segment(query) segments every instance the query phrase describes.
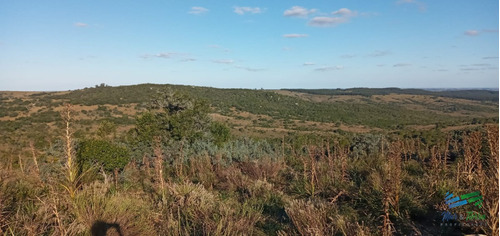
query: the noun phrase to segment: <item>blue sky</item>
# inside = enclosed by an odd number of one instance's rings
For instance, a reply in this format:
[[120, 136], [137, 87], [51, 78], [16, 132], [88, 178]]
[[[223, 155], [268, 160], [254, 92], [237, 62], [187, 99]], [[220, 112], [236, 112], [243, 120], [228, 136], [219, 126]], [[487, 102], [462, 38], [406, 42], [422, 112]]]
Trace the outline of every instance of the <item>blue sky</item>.
[[345, 88], [349, 87], [456, 88], [498, 88], [499, 82], [499, 14], [498, 0], [423, 0], [359, 1], [355, 0], [295, 1], [232, 1], [220, 0], [108, 1], [98, 0], [76, 1], [16, 1], [0, 1], [0, 90], [63, 90], [84, 88], [103, 83], [115, 86], [144, 83], [160, 83], [181, 84], [227, 88]]

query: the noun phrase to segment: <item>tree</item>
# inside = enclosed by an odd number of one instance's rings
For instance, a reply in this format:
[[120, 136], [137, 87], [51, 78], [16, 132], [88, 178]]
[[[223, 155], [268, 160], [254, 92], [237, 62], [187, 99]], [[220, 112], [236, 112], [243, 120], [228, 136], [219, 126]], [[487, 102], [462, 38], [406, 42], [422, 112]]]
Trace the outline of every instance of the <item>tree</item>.
[[212, 122], [210, 129], [210, 131], [212, 135], [212, 139], [213, 143], [219, 147], [223, 147], [221, 146], [230, 139], [230, 129], [225, 125], [219, 122]]
[[123, 169], [130, 160], [130, 156], [127, 148], [121, 146], [113, 143], [109, 141], [96, 139], [89, 139], [81, 142], [78, 147], [77, 152], [77, 159], [79, 166], [81, 170], [85, 170], [96, 164], [98, 165], [102, 165], [103, 169], [108, 172], [112, 172], [116, 169]]
[[135, 136], [137, 141], [151, 145], [154, 137], [158, 136], [165, 140], [171, 140], [176, 141], [185, 140], [192, 142], [209, 136], [210, 132], [210, 125], [211, 121], [208, 115], [210, 109], [205, 101], [195, 100], [183, 94], [176, 93], [171, 90], [166, 90], [160, 92], [152, 99], [148, 110], [137, 117], [136, 121]]
[[97, 135], [102, 138], [105, 138], [111, 135], [114, 137], [116, 134], [117, 127], [116, 124], [110, 121], [106, 120], [105, 120], [101, 122], [99, 127], [97, 131]]

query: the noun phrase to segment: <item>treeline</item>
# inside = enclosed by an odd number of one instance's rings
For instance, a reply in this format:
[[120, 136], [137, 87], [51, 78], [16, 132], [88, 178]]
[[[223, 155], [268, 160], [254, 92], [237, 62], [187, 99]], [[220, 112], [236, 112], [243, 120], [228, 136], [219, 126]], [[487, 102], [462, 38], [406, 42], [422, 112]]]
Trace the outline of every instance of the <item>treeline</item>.
[[499, 102], [499, 93], [497, 89], [496, 91], [490, 90], [454, 90], [432, 91], [420, 89], [411, 89], [389, 88], [351, 88], [349, 89], [282, 89], [288, 91], [312, 94], [321, 95], [356, 95], [368, 97], [375, 95], [403, 94], [414, 95], [427, 95], [441, 97], [445, 97], [466, 99], [480, 101], [484, 101]]

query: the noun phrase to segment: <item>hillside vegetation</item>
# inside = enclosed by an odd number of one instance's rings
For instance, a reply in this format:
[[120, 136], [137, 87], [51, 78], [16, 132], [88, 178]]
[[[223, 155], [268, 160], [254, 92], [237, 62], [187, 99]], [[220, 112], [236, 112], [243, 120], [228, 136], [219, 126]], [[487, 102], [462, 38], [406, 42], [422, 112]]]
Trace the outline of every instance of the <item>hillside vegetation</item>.
[[284, 90], [296, 92], [313, 94], [320, 95], [358, 95], [368, 97], [375, 95], [403, 94], [410, 95], [426, 95], [444, 97], [457, 98], [481, 101], [487, 101], [498, 102], [499, 96], [498, 90], [495, 91], [491, 90], [452, 90], [432, 91], [420, 89], [411, 89], [389, 88], [353, 88], [349, 89], [284, 89]]
[[[488, 91], [472, 91], [463, 93], [392, 89], [308, 90], [277, 90], [220, 89], [188, 86], [148, 84], [114, 87], [102, 84], [93, 88], [62, 92], [0, 92], [0, 233], [6, 235], [460, 235], [466, 233], [498, 234], [498, 96]], [[464, 194], [479, 191], [483, 201], [481, 208], [468, 205], [455, 211], [449, 209], [444, 200], [447, 193]], [[482, 217], [464, 222], [457, 220], [443, 220], [444, 211], [456, 213], [468, 211]]]

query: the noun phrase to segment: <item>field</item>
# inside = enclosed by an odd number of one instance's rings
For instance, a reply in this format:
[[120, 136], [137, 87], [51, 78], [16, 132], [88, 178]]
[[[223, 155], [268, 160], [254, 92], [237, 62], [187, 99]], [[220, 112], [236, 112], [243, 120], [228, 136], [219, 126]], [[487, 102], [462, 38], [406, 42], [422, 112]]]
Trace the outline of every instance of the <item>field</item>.
[[[366, 89], [307, 90], [295, 89], [271, 90], [226, 89], [173, 85], [144, 84], [131, 86], [111, 87], [103, 84], [91, 88], [60, 92], [0, 92], [0, 233], [7, 235], [460, 235], [468, 233], [498, 234], [498, 91], [477, 90], [455, 91], [432, 91], [413, 89]], [[457, 195], [477, 192], [481, 195], [482, 208], [471, 204], [451, 209], [444, 202], [447, 192]], [[472, 214], [467, 220], [444, 218], [444, 212]]]

